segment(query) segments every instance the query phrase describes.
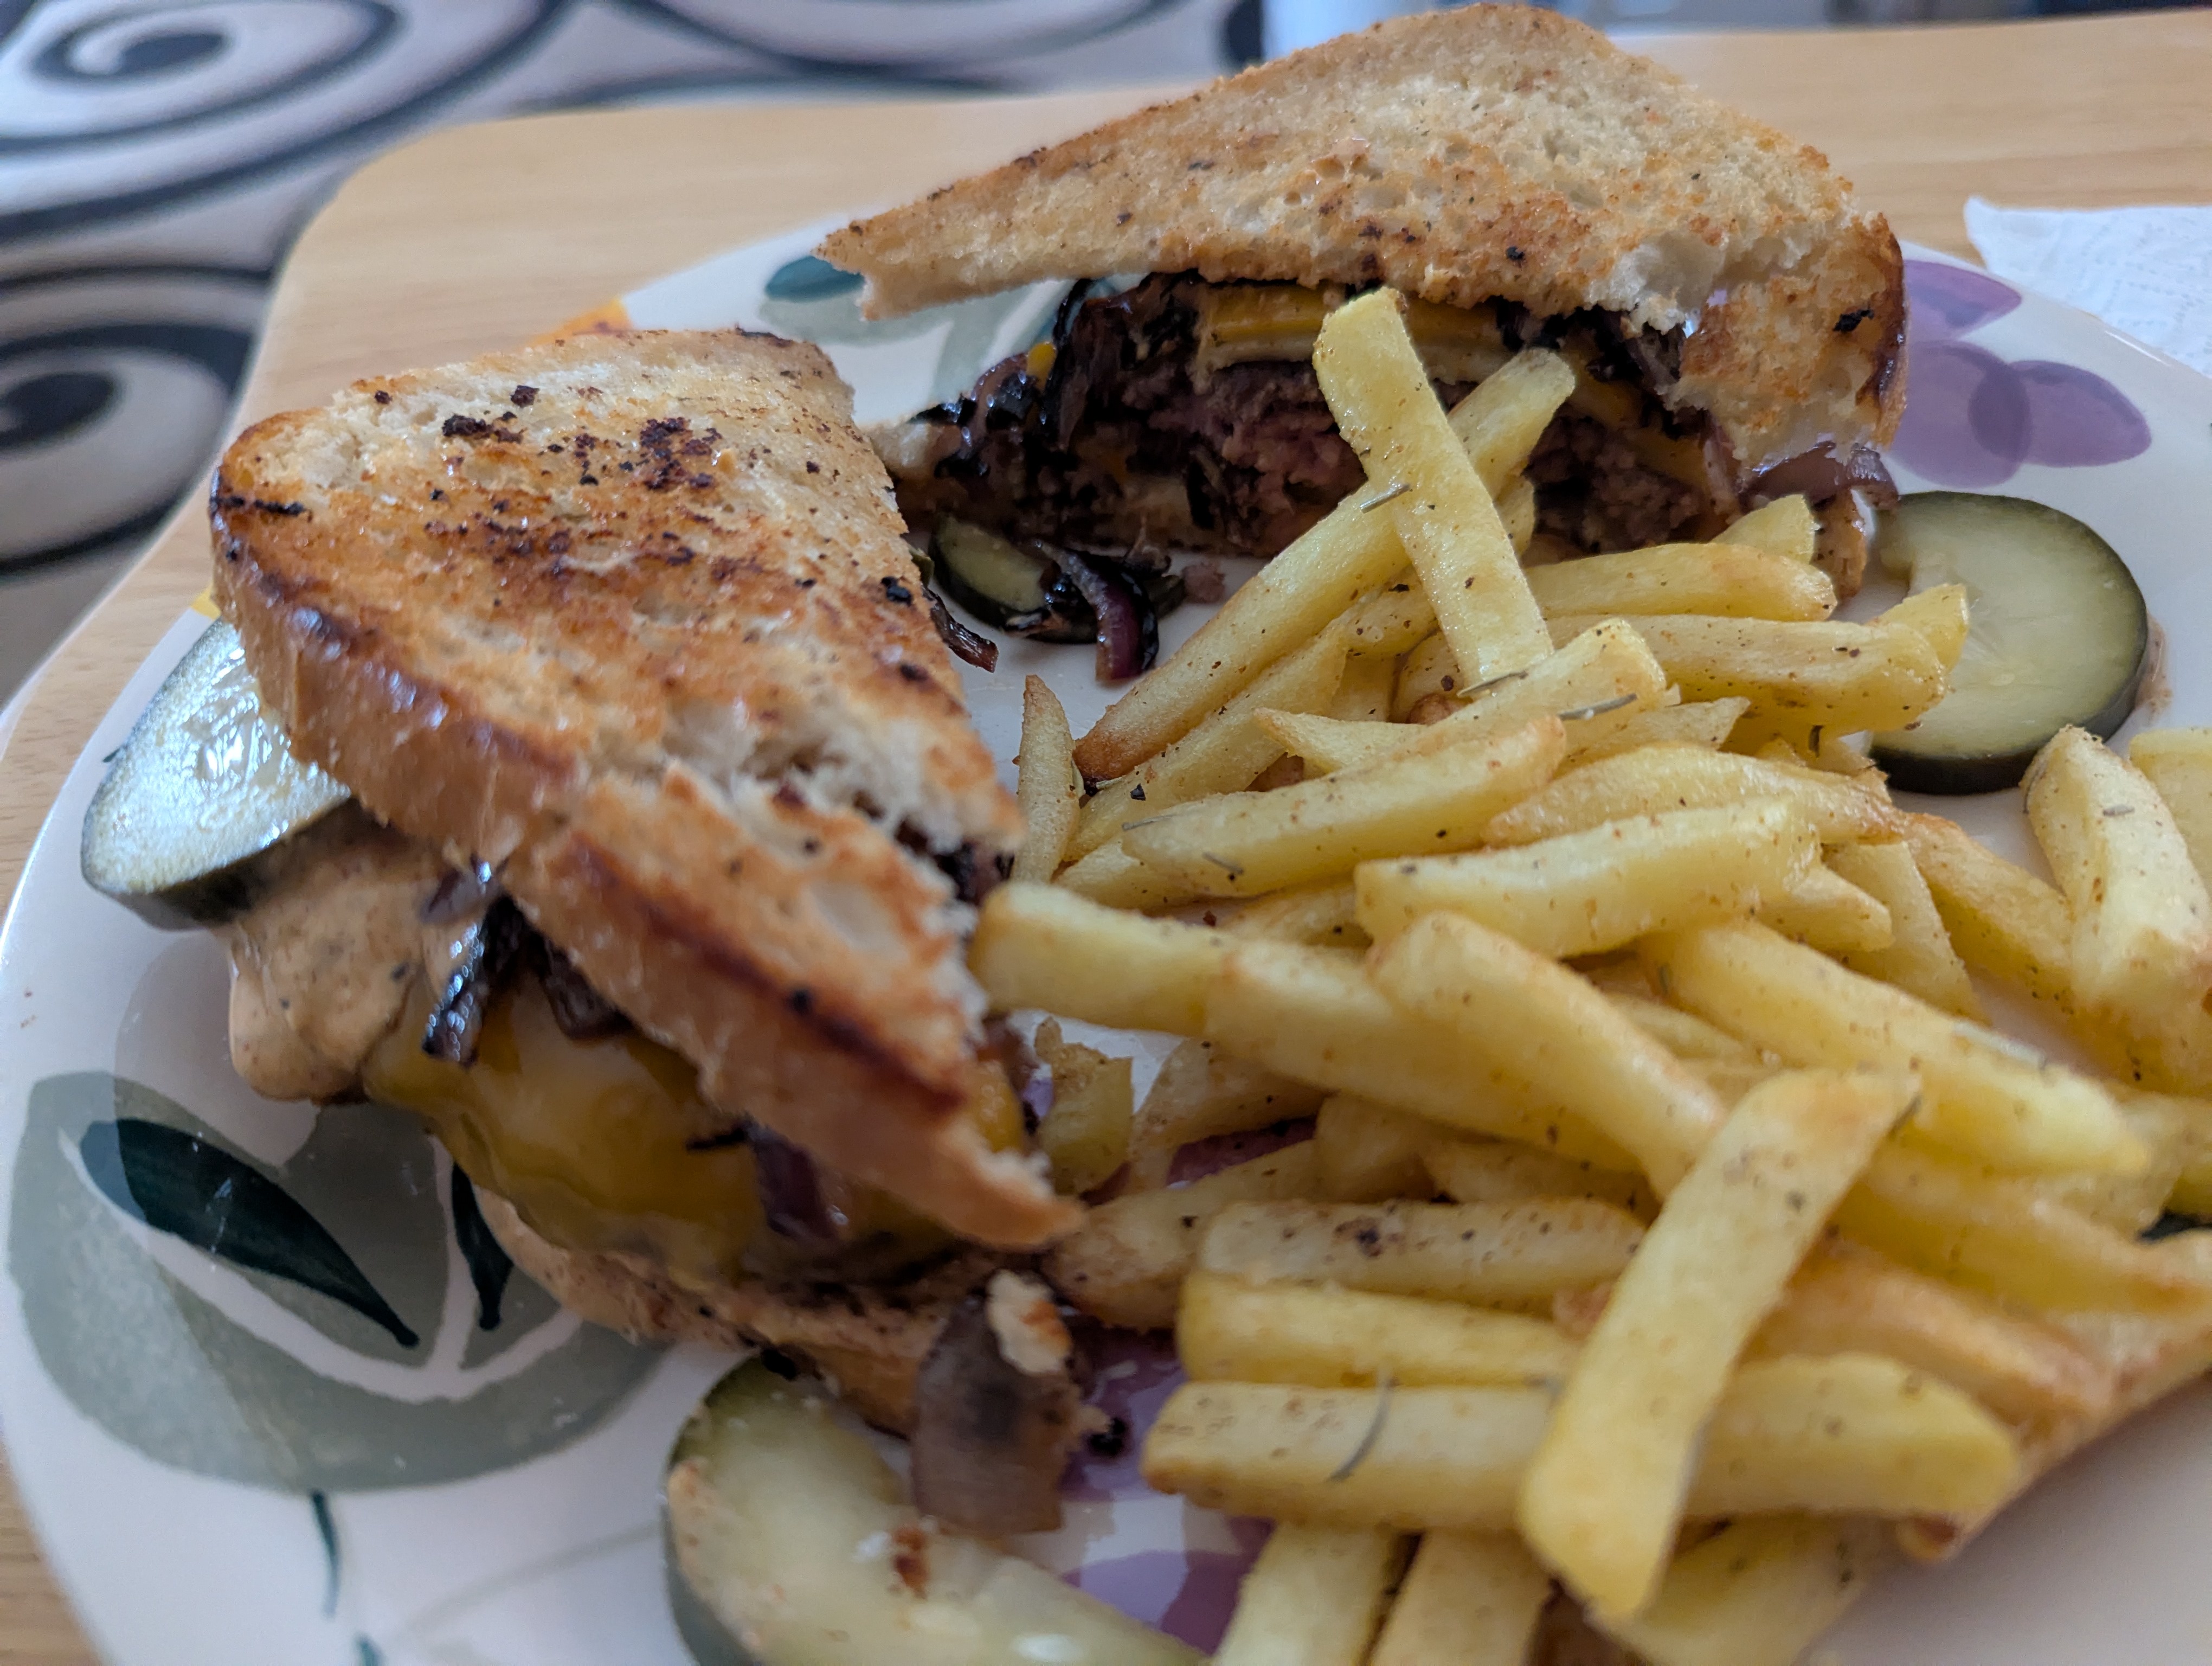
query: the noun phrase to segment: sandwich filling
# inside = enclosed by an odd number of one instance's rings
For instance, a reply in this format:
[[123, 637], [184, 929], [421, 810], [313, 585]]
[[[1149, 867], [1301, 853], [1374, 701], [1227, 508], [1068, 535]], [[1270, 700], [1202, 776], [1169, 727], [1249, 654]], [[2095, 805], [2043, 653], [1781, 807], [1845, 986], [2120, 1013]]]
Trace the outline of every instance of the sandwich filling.
[[[1337, 431], [1309, 361], [1322, 320], [1348, 291], [1285, 283], [1214, 283], [1185, 273], [1153, 275], [1122, 290], [1077, 283], [1060, 308], [1050, 341], [989, 368], [968, 395], [924, 413], [881, 440], [908, 524], [926, 526], [945, 514], [1091, 554], [1115, 556], [1143, 544], [1261, 557], [1279, 551], [1364, 481], [1359, 461]], [[1835, 541], [1859, 537], [1860, 496], [1883, 502], [1895, 492], [1873, 447], [1860, 444], [1843, 457], [1827, 442], [1746, 478], [1708, 416], [1675, 398], [1686, 331], [1636, 326], [1623, 314], [1595, 309], [1546, 318], [1507, 301], [1465, 308], [1413, 301], [1407, 326], [1443, 399], [1454, 403], [1524, 346], [1558, 350], [1577, 370], [1577, 390], [1547, 429], [1527, 469], [1536, 494], [1538, 529], [1562, 556], [1713, 536], [1735, 515], [1768, 498], [1803, 492]], [[1863, 550], [1842, 552], [1838, 564], [1863, 563]]]

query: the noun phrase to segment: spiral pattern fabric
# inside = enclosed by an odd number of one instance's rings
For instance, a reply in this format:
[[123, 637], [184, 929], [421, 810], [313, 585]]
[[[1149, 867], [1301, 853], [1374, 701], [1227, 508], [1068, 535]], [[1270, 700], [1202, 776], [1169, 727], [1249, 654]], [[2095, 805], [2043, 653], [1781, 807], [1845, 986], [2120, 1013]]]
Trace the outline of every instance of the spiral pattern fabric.
[[26, 641], [20, 602], [42, 586], [86, 601], [201, 476], [217, 448], [283, 251], [321, 198], [367, 157], [432, 125], [528, 110], [684, 97], [748, 97], [832, 81], [839, 90], [1022, 90], [1210, 74], [1258, 51], [1255, 0], [0, 0], [0, 580], [20, 581], [0, 588], [0, 696], [13, 689], [43, 643]]

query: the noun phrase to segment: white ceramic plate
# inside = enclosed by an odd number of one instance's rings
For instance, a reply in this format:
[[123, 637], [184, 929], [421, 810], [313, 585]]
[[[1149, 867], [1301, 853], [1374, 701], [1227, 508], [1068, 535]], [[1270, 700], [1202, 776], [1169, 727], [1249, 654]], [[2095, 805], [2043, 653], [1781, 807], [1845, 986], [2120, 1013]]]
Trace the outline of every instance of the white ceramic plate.
[[[321, 1110], [258, 1100], [234, 1078], [224, 1048], [225, 957], [211, 936], [161, 933], [87, 888], [77, 870], [78, 830], [104, 760], [205, 620], [180, 620], [94, 733], [33, 853], [0, 943], [5, 1073], [0, 1082], [0, 1209], [9, 1275], [0, 1294], [0, 1413], [17, 1480], [51, 1559], [99, 1647], [116, 1666], [680, 1666], [688, 1658], [667, 1615], [657, 1512], [660, 1464], [684, 1413], [728, 1361], [702, 1352], [642, 1350], [575, 1324], [519, 1277], [484, 1300], [498, 1266], [459, 1247], [450, 1164], [406, 1120], [366, 1106]], [[2010, 491], [2057, 505], [2099, 529], [2130, 562], [2171, 645], [2149, 722], [2212, 722], [2212, 666], [2191, 654], [2212, 617], [2199, 484], [2212, 469], [2212, 383], [2067, 309], [1932, 255], [1912, 262], [1911, 411], [1892, 462], [1901, 484]], [[1891, 1579], [1830, 1644], [1840, 1666], [2079, 1666], [2089, 1661], [2212, 1659], [2212, 1599], [2200, 1537], [2212, 1505], [2212, 1395], [2193, 1387], [2049, 1480], [1950, 1567]], [[811, 231], [733, 252], [625, 299], [637, 325], [760, 326], [823, 342], [856, 389], [862, 420], [902, 416], [969, 384], [981, 366], [1037, 337], [1058, 295], [1049, 286], [875, 327], [858, 319], [853, 284], [806, 258]], [[1071, 1486], [1067, 1527], [1029, 1548], [1105, 1597], [1209, 1646], [1261, 1532], [1146, 1492], [1130, 1459], [1091, 1464]], [[1007, 643], [995, 677], [968, 676], [977, 720], [1002, 759], [1014, 751], [1022, 672], [1048, 675], [1080, 730], [1106, 703], [1086, 650]], [[1126, 1342], [1103, 1373], [1105, 1397], [1142, 1424], [1171, 1381], [1158, 1348]], [[2027, 849], [2014, 794], [1945, 806], [2011, 854]], [[1200, 617], [1188, 607], [1166, 623], [1170, 648]]]

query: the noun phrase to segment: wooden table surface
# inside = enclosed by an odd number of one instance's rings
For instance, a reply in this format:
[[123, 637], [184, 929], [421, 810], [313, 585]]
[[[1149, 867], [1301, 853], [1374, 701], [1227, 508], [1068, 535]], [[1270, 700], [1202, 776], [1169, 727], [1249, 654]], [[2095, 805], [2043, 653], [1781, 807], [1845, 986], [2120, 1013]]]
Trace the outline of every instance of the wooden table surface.
[[[439, 132], [375, 161], [349, 182], [299, 240], [278, 288], [266, 337], [244, 395], [240, 422], [322, 399], [351, 377], [466, 356], [532, 336], [661, 273], [837, 210], [890, 203], [1135, 106], [1143, 95], [1128, 90], [985, 102], [660, 109], [540, 117]], [[2212, 12], [1910, 30], [1658, 37], [1644, 48], [1705, 89], [1822, 148], [1905, 238], [1967, 255], [1960, 210], [1970, 193], [2021, 205], [2076, 206], [2203, 200], [2212, 188]], [[0, 733], [0, 888], [9, 894], [50, 802], [100, 713], [205, 581], [208, 555], [203, 511], [196, 502], [182, 509], [149, 555], [60, 648]], [[10, 1488], [0, 1477], [0, 1665], [77, 1666], [94, 1660], [40, 1563]]]

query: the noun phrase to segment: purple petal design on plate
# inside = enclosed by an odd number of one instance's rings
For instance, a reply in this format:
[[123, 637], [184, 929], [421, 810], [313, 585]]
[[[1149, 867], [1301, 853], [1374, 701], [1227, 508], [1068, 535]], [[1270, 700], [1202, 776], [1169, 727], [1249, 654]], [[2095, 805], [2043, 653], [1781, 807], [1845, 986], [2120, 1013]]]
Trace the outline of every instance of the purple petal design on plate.
[[1139, 1467], [1142, 1440], [1165, 1401], [1184, 1378], [1169, 1334], [1133, 1333], [1078, 1322], [1078, 1342], [1092, 1364], [1092, 1388], [1087, 1402], [1124, 1424], [1127, 1433], [1120, 1454], [1107, 1457], [1079, 1444], [1061, 1487], [1064, 1498], [1079, 1500], [1120, 1499], [1149, 1495], [1152, 1491], [1143, 1480]]
[[1908, 260], [1905, 265], [1911, 334], [1917, 341], [1944, 340], [1963, 335], [2014, 309], [2021, 304], [2021, 293], [1986, 272], [1932, 261]]
[[2077, 467], [2111, 465], [2140, 455], [2151, 445], [2150, 428], [2142, 412], [2116, 386], [2100, 376], [2077, 367], [2046, 361], [2018, 361], [2011, 366], [2025, 387], [2031, 415], [2027, 461], [2049, 466]]
[[1066, 1582], [1129, 1615], [1208, 1654], [1217, 1649], [1232, 1615], [1241, 1580], [1257, 1554], [1257, 1543], [1249, 1552], [1145, 1552], [1082, 1568], [1066, 1577]]
[[1916, 343], [1911, 352], [1907, 407], [1891, 453], [1910, 469], [1939, 485], [1967, 488], [1995, 486], [2009, 478], [2027, 457], [2031, 439], [2027, 387], [2009, 364], [1987, 350], [1967, 344], [1939, 340]]

